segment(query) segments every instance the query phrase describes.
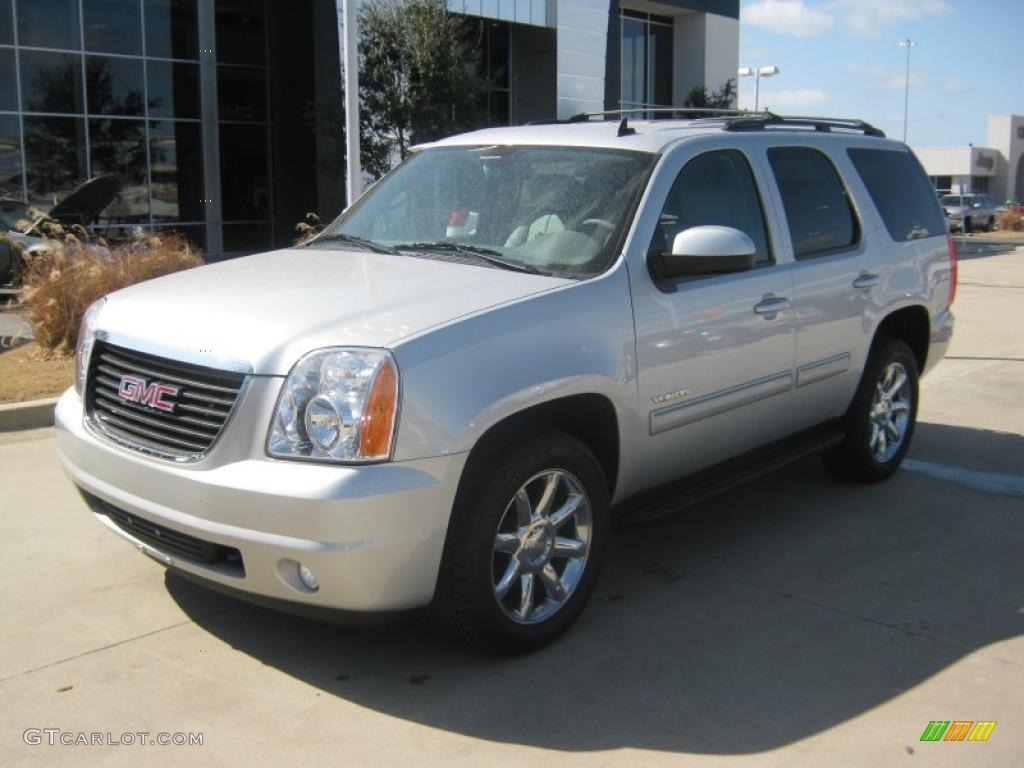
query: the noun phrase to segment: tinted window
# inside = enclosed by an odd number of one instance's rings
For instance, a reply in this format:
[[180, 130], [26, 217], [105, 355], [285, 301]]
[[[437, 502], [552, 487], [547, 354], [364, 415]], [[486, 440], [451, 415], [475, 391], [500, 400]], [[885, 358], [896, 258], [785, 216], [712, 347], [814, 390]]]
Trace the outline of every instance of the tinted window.
[[146, 50], [148, 56], [194, 59], [198, 57], [196, 0], [145, 0], [145, 10]]
[[142, 115], [144, 106], [142, 60], [115, 57], [86, 56], [87, 101], [90, 114], [128, 115]]
[[85, 40], [86, 50], [128, 54], [141, 54], [141, 36], [140, 5], [138, 0], [83, 0], [83, 25]]
[[831, 161], [822, 153], [816, 150], [803, 148], [773, 148], [768, 150], [768, 155], [781, 195], [796, 259], [822, 255], [849, 247], [857, 241], [858, 232], [846, 191]]
[[148, 112], [150, 116], [171, 117], [198, 118], [200, 110], [199, 81], [199, 68], [197, 64], [156, 61], [149, 60], [146, 64], [148, 83]]
[[693, 159], [682, 169], [667, 198], [651, 247], [652, 253], [669, 253], [676, 235], [689, 228], [704, 225], [718, 225], [731, 227], [746, 233], [754, 243], [757, 250], [756, 264], [766, 264], [772, 261], [768, 245], [761, 203], [749, 165], [745, 157], [735, 149], [706, 153]]
[[7, 199], [22, 199], [22, 182], [19, 120], [15, 115], [0, 115], [0, 198]]
[[82, 98], [81, 57], [77, 55], [23, 50], [19, 54], [22, 101], [24, 109], [31, 112], [69, 113], [81, 113], [85, 110]]
[[13, 27], [12, 4], [12, 0], [0, 0], [0, 43], [5, 44], [13, 44]]
[[909, 152], [874, 149], [852, 148], [847, 150], [852, 162], [863, 181], [893, 240], [900, 242], [923, 237], [942, 235], [946, 234], [946, 225], [932, 189], [922, 168], [914, 155]]
[[84, 122], [81, 118], [47, 117], [26, 117], [24, 119], [24, 136], [28, 201], [34, 205], [46, 209], [54, 205], [58, 198], [86, 180], [84, 161], [86, 155], [84, 138], [85, 134]]
[[17, 111], [17, 94], [15, 74], [14, 49], [0, 49], [0, 110], [11, 111]]
[[78, 0], [30, 0], [17, 3], [17, 15], [19, 44], [23, 46], [31, 46], [70, 49], [78, 49], [80, 45], [78, 7]]

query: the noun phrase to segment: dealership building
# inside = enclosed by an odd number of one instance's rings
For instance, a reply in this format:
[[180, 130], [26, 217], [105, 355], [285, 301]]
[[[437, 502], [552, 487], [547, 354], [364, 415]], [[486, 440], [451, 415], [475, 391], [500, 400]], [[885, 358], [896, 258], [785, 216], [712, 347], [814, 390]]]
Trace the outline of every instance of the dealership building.
[[[0, 197], [48, 208], [87, 178], [117, 172], [127, 180], [120, 197], [105, 210], [103, 225], [182, 231], [214, 259], [288, 244], [295, 238], [294, 224], [312, 210], [331, 218], [344, 203], [339, 0], [0, 0]], [[479, 64], [490, 85], [480, 104], [481, 125], [514, 124], [620, 107], [681, 105], [692, 86], [719, 87], [736, 74], [738, 60], [738, 0], [447, 0], [450, 8], [476, 24], [482, 41]]]
[[971, 145], [959, 147], [922, 147], [914, 149], [936, 189], [942, 191], [991, 194], [999, 203], [1009, 199], [1024, 200], [1024, 115], [998, 115], [989, 117], [987, 143], [983, 148]]

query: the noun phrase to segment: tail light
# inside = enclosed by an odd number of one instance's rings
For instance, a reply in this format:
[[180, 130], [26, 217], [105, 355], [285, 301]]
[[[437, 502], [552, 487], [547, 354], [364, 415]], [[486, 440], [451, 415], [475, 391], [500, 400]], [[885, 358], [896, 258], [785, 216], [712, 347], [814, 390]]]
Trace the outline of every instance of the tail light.
[[956, 294], [958, 279], [958, 257], [955, 242], [952, 235], [948, 235], [949, 254], [950, 262], [950, 284], [948, 298], [948, 306], [953, 304]]

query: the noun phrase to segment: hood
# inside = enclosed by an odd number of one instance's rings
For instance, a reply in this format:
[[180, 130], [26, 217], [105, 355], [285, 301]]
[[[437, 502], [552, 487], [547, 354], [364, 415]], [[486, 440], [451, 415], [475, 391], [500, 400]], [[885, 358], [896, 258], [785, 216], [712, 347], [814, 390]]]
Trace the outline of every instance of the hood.
[[568, 279], [526, 274], [488, 267], [445, 262], [426, 258], [318, 248], [295, 248], [250, 256], [193, 269], [142, 283], [111, 294], [98, 320], [99, 328], [136, 347], [170, 355], [175, 349], [191, 357], [225, 358], [247, 362], [256, 374], [285, 375], [301, 355], [326, 345], [389, 347], [418, 332], [468, 314], [569, 283]]
[[126, 182], [123, 177], [117, 174], [108, 174], [93, 178], [73, 190], [48, 212], [48, 217], [57, 221], [66, 226], [76, 225], [87, 226], [93, 223], [104, 209], [117, 197]]

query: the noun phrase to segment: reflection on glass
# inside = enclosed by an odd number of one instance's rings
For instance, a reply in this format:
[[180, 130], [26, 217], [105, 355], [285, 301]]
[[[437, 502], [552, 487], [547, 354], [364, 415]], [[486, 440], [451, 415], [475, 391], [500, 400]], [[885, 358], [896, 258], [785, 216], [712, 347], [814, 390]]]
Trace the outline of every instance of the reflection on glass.
[[126, 54], [138, 54], [142, 52], [141, 42], [142, 33], [140, 7], [137, 0], [83, 0], [83, 25], [86, 50]]
[[149, 210], [149, 196], [146, 176], [145, 135], [144, 121], [131, 120], [89, 120], [89, 129], [91, 167], [93, 177], [116, 172], [124, 177], [125, 185], [117, 199], [104, 209], [103, 220], [107, 223], [142, 221], [148, 220]]
[[242, 254], [249, 254], [267, 250], [273, 247], [271, 227], [268, 223], [258, 223], [256, 224], [226, 224], [223, 228], [223, 247], [225, 253]]
[[196, 123], [161, 121], [150, 123], [150, 146], [152, 214], [155, 221], [201, 221], [205, 219], [205, 206], [201, 201], [203, 197], [203, 182], [200, 126]]
[[648, 71], [649, 75], [647, 99], [648, 103], [663, 105], [672, 105], [672, 39], [673, 33], [671, 27], [661, 26], [652, 24], [649, 29]]
[[13, 25], [12, 0], [0, 0], [0, 44], [13, 44]]
[[78, 50], [80, 46], [78, 8], [78, 0], [23, 0], [17, 4], [19, 45]]
[[218, 66], [218, 102], [220, 119], [227, 121], [266, 121], [267, 107], [266, 70], [229, 66]]
[[146, 52], [148, 56], [167, 58], [194, 59], [198, 58], [198, 49], [196, 0], [145, 0], [145, 18]]
[[216, 14], [215, 30], [218, 60], [226, 63], [262, 65], [265, 61], [265, 44], [263, 10], [263, 2], [248, 0], [216, 0], [215, 10]]
[[621, 98], [624, 103], [634, 104], [645, 102], [646, 25], [643, 21], [624, 17], [622, 21], [621, 76]]
[[84, 119], [71, 117], [37, 117], [25, 116], [23, 125], [26, 162], [26, 178], [29, 203], [47, 210], [63, 195], [86, 180]]
[[15, 199], [20, 200], [22, 196], [20, 137], [18, 118], [13, 115], [0, 115], [0, 199]]
[[132, 115], [141, 115], [143, 110], [142, 60], [95, 56], [86, 56], [86, 83], [89, 114]]
[[220, 125], [221, 182], [222, 210], [224, 220], [251, 220], [268, 218], [270, 214], [270, 189], [268, 147], [268, 129], [263, 126], [237, 125]]
[[16, 72], [13, 49], [0, 49], [0, 110], [17, 111]]
[[196, 64], [155, 61], [149, 60], [146, 64], [148, 83], [148, 112], [151, 117], [198, 118], [200, 114], [199, 75], [199, 68]]
[[35, 112], [66, 113], [80, 113], [84, 111], [81, 83], [81, 59], [78, 55], [58, 53], [27, 51], [21, 50], [19, 54], [20, 60], [20, 72], [23, 106], [26, 111]]

